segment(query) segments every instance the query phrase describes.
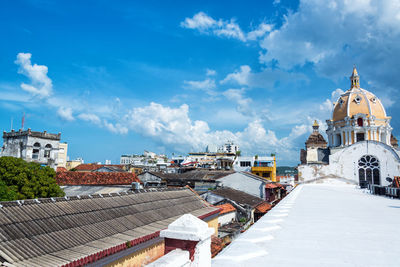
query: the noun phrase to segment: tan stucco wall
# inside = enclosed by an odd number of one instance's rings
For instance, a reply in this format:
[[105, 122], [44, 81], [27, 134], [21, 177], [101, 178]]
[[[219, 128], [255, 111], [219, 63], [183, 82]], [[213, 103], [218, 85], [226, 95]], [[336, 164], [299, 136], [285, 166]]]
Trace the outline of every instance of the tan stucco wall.
[[214, 235], [217, 236], [218, 236], [218, 216], [212, 219], [207, 222], [209, 227], [214, 228], [215, 232]]
[[138, 251], [116, 261], [108, 265], [105, 266], [109, 267], [135, 267], [144, 266], [154, 261], [164, 255], [165, 246], [164, 241], [161, 241], [161, 242], [154, 244], [150, 246], [145, 249]]

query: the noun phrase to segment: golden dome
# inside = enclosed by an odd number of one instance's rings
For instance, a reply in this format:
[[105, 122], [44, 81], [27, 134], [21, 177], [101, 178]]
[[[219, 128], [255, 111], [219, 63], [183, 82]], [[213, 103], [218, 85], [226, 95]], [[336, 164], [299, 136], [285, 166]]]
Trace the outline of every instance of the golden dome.
[[358, 74], [356, 69], [354, 67], [352, 76], [350, 78], [352, 82], [351, 84], [351, 88], [339, 97], [338, 101], [335, 103], [332, 120], [335, 122], [337, 121], [344, 120], [345, 117], [349, 117], [351, 118], [355, 115], [360, 113], [368, 115], [367, 117], [373, 116], [378, 119], [385, 119], [387, 118], [385, 110], [380, 100], [372, 93], [366, 90], [359, 87], [359, 79]]

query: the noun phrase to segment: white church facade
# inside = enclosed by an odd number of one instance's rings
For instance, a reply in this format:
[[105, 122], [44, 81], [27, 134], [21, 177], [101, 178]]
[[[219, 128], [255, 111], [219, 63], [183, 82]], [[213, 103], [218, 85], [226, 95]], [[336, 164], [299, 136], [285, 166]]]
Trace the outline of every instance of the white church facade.
[[392, 134], [392, 128], [390, 124], [391, 117], [387, 116], [386, 112], [380, 100], [372, 93], [360, 87], [359, 76], [355, 67], [350, 78], [352, 87], [342, 94], [334, 105], [332, 118], [326, 121], [328, 126], [326, 131], [328, 143], [319, 132], [317, 122], [313, 126], [313, 131], [306, 143], [306, 149], [301, 151], [301, 163], [298, 167], [299, 175], [299, 181], [305, 181], [325, 177], [338, 177], [351, 180], [358, 184], [365, 184], [388, 185], [387, 177], [400, 176], [400, 152], [396, 139]]

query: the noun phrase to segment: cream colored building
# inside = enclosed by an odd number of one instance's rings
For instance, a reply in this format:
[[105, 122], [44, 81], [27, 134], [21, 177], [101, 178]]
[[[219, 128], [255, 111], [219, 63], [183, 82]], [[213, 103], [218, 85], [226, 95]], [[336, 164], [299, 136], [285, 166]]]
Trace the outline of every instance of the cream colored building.
[[84, 163], [84, 161], [83, 160], [79, 158], [79, 159], [72, 160], [68, 160], [66, 163], [66, 169], [69, 170], [70, 170], [78, 166], [79, 165]]
[[67, 154], [68, 150], [68, 144], [66, 143], [61, 143], [59, 144], [58, 159], [58, 163], [57, 167], [66, 167], [66, 165], [68, 158]]

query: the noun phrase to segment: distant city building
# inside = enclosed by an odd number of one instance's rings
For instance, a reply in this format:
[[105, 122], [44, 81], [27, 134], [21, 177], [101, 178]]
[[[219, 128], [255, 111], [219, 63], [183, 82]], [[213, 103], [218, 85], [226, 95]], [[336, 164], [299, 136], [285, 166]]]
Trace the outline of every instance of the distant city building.
[[229, 153], [236, 154], [239, 150], [240, 152], [239, 146], [234, 144], [232, 141], [228, 141], [228, 142], [223, 145], [223, 146], [218, 149], [218, 152], [223, 153]]
[[250, 172], [263, 178], [276, 182], [276, 160], [275, 156], [256, 156], [250, 157], [240, 156], [235, 159], [233, 166], [235, 171], [241, 171]]
[[68, 144], [66, 143], [59, 143], [58, 160], [58, 167], [66, 167], [66, 165], [68, 158], [67, 154], [68, 150]]
[[110, 165], [111, 164], [111, 160], [105, 160], [105, 165]]
[[[31, 131], [31, 129], [25, 130], [27, 131], [19, 130], [20, 131], [3, 132], [3, 146], [1, 152], [1, 156], [9, 156], [23, 159], [29, 162], [35, 162], [49, 166], [55, 169], [59, 163], [59, 159], [58, 157], [61, 133], [55, 134], [47, 133], [46, 131], [42, 132]], [[61, 153], [66, 154], [65, 150]]]
[[144, 154], [144, 156], [150, 158], [156, 158], [157, 154], [153, 152], [147, 151], [145, 149]]
[[213, 144], [209, 144], [208, 146], [207, 144], [206, 151], [206, 152], [211, 153], [216, 153], [218, 152], [218, 148], [217, 145]]
[[120, 164], [128, 165], [129, 164], [135, 164], [136, 162], [136, 165], [140, 164], [140, 163], [144, 158], [143, 156], [137, 155], [121, 155], [120, 160]]
[[82, 158], [78, 158], [74, 160], [68, 160], [66, 163], [66, 169], [69, 170], [70, 170], [78, 166], [79, 165], [84, 164], [84, 160]]

